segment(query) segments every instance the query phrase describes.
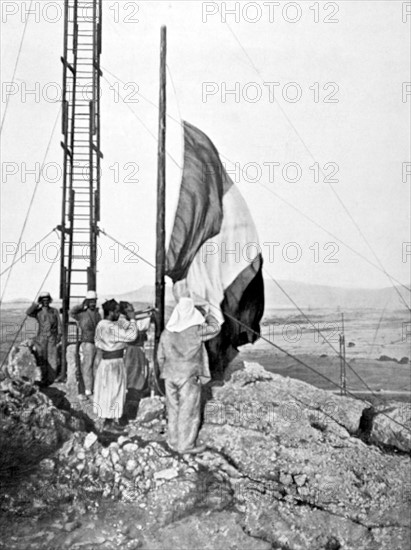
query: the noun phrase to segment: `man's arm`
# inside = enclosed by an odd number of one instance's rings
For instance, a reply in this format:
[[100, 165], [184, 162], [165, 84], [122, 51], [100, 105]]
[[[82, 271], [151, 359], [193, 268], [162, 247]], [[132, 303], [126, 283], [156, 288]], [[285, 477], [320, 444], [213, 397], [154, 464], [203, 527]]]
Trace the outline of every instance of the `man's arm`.
[[62, 323], [60, 315], [57, 309], [56, 309], [57, 325], [57, 336], [60, 341], [62, 334]]
[[164, 348], [163, 339], [164, 338], [160, 337], [159, 345], [157, 351], [157, 361], [160, 368], [160, 372], [164, 371], [163, 370], [165, 359], [165, 352]]
[[95, 375], [103, 356], [103, 350], [99, 348], [96, 348], [96, 352], [93, 363], [93, 371], [94, 375]]
[[128, 321], [122, 321], [128, 324], [117, 323], [117, 325], [114, 329], [115, 333], [114, 334], [114, 341], [117, 343], [121, 342], [126, 343], [132, 343], [136, 339], [138, 335], [138, 331], [137, 326], [135, 320], [132, 319]]
[[141, 331], [147, 331], [150, 327], [151, 320], [151, 316], [149, 316], [145, 318], [140, 319], [142, 318], [136, 320], [138, 330]]
[[31, 317], [36, 318], [39, 310], [39, 304], [34, 302], [33, 302], [31, 306], [27, 309], [26, 314], [27, 316]]
[[204, 342], [209, 340], [213, 338], [219, 334], [221, 327], [216, 318], [212, 314], [207, 314], [205, 323], [201, 327], [201, 340]]
[[77, 322], [79, 317], [79, 316], [84, 310], [84, 302], [81, 304], [79, 304], [70, 309], [70, 314]]

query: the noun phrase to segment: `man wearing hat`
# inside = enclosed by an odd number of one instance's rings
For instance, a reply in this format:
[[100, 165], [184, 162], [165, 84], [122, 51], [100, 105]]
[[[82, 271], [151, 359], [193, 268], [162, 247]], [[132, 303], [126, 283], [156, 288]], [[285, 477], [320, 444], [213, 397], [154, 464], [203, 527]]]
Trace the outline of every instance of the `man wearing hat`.
[[37, 302], [33, 303], [26, 312], [26, 315], [36, 319], [38, 323], [38, 333], [36, 339], [37, 344], [39, 348], [39, 355], [48, 369], [47, 377], [49, 382], [53, 382], [57, 373], [57, 345], [60, 341], [62, 332], [60, 316], [57, 309], [50, 307], [52, 300], [51, 296], [49, 292], [42, 292], [39, 296]]
[[88, 291], [82, 304], [73, 307], [70, 312], [71, 316], [77, 321], [81, 331], [81, 343], [80, 347], [81, 363], [81, 372], [85, 388], [85, 395], [88, 396], [92, 395], [94, 382], [93, 369], [93, 364], [95, 356], [95, 333], [97, 325], [102, 319], [98, 311], [97, 304], [97, 295], [95, 291]]

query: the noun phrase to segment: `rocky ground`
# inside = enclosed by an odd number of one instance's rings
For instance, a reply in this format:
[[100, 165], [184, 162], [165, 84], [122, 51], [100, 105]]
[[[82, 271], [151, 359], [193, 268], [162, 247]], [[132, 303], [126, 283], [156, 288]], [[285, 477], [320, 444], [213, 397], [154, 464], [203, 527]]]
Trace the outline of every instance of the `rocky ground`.
[[166, 422], [164, 400], [158, 397], [142, 399], [136, 416], [122, 436], [102, 434], [88, 403], [73, 402], [73, 396], [50, 387], [45, 393], [37, 387], [35, 369], [26, 368], [31, 358], [29, 349], [21, 346], [1, 374], [0, 399], [1, 423], [1, 549], [143, 549], [158, 550], [203, 548], [213, 550], [228, 549], [349, 550], [405, 550], [411, 546], [410, 529], [411, 481], [410, 476], [411, 422], [409, 405], [392, 403], [379, 411], [360, 401], [337, 396], [304, 383], [268, 372], [258, 364], [248, 363], [221, 386], [214, 386], [208, 390], [200, 437], [207, 446], [207, 451], [197, 457], [172, 453], [165, 444]]

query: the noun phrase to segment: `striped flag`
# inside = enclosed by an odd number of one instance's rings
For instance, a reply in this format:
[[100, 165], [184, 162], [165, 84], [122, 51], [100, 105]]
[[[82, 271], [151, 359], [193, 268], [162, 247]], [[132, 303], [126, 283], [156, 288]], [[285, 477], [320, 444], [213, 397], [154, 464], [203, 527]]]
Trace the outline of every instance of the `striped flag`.
[[182, 178], [166, 259], [166, 274], [175, 282], [184, 281], [196, 298], [205, 300], [211, 304], [211, 312], [218, 320], [222, 326], [220, 334], [207, 344], [212, 372], [221, 372], [236, 355], [238, 346], [253, 342], [258, 338], [264, 307], [264, 291], [262, 273], [262, 257], [256, 229], [245, 201], [223, 167], [217, 150], [209, 138], [197, 128], [184, 121], [184, 162]]

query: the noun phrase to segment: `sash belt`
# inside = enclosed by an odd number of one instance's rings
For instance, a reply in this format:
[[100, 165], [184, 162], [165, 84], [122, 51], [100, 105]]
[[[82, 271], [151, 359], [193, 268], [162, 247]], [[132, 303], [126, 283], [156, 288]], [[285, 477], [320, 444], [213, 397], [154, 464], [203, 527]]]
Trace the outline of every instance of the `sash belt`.
[[104, 351], [103, 349], [103, 353], [102, 358], [105, 359], [112, 359], [123, 358], [124, 354], [124, 350], [122, 348], [121, 350], [109, 351]]

